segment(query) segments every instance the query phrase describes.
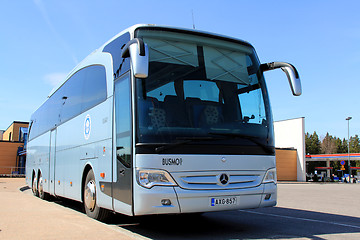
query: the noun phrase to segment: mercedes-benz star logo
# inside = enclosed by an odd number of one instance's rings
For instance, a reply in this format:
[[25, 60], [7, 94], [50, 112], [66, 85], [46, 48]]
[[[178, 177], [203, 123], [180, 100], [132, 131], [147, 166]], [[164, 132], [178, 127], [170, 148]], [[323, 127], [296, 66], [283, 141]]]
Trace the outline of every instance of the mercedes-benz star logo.
[[222, 173], [224, 174], [220, 174], [218, 178], [219, 183], [223, 185], [224, 186], [226, 186], [229, 182], [229, 178], [228, 174]]

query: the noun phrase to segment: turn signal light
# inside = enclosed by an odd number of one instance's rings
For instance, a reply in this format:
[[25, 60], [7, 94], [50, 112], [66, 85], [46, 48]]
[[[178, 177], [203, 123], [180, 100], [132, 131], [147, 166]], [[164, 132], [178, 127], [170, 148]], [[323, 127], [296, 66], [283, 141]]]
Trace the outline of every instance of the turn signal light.
[[171, 205], [171, 200], [169, 199], [163, 199], [162, 198], [161, 203], [163, 206], [167, 206]]
[[100, 173], [100, 177], [104, 179], [105, 177], [105, 173]]
[[266, 194], [265, 199], [265, 200], [269, 200], [271, 198], [271, 194]]

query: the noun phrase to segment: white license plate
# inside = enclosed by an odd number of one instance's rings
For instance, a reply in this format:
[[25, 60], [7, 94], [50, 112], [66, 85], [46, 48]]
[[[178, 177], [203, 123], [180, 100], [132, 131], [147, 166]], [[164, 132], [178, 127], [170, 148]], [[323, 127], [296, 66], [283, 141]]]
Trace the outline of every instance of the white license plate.
[[215, 197], [210, 199], [210, 202], [211, 206], [224, 206], [233, 205], [237, 205], [237, 197], [235, 196], [232, 196], [228, 197]]

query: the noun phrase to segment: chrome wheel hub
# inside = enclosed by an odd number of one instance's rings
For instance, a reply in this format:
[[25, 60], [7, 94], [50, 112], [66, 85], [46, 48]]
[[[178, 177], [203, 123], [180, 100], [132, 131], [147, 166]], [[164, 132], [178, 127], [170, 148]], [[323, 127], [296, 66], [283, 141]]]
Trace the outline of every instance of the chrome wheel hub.
[[39, 195], [42, 195], [43, 193], [43, 180], [42, 176], [40, 176], [38, 186]]
[[96, 201], [96, 186], [94, 180], [90, 180], [86, 185], [85, 187], [84, 196], [84, 201], [87, 208], [91, 211], [93, 211], [95, 207]]
[[37, 182], [35, 177], [33, 177], [32, 185], [32, 189], [34, 193], [37, 191], [37, 187], [36, 184], [37, 186], [36, 182]]

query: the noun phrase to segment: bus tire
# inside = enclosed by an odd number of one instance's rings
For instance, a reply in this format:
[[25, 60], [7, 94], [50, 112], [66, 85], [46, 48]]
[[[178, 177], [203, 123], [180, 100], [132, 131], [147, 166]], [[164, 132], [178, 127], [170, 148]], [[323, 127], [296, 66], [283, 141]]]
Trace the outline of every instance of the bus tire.
[[41, 172], [39, 174], [38, 185], [37, 190], [38, 188], [38, 194], [41, 199], [46, 200], [49, 198], [49, 194], [45, 192], [43, 187], [44, 183]]
[[36, 175], [37, 174], [33, 173], [32, 180], [32, 191], [34, 196], [38, 197], [39, 195], [39, 193], [37, 189], [37, 184], [38, 186], [37, 181]]
[[97, 205], [96, 192], [97, 188], [93, 171], [94, 170], [90, 169], [86, 177], [83, 188], [83, 203], [85, 211], [88, 216], [97, 220], [102, 221], [106, 219], [109, 215], [109, 211], [105, 209], [101, 208]]

